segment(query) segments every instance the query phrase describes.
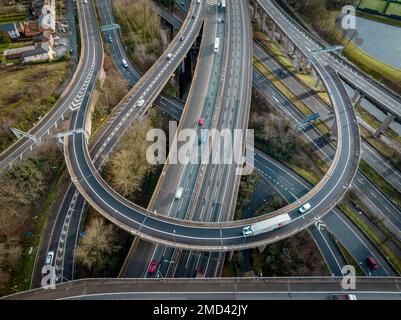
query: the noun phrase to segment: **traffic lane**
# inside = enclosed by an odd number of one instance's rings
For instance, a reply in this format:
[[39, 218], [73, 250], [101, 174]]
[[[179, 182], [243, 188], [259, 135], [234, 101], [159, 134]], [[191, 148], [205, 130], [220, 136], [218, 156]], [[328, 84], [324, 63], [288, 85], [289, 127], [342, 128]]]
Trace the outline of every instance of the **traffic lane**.
[[74, 211], [69, 222], [68, 230], [67, 232], [66, 243], [64, 247], [64, 254], [62, 268], [62, 276], [63, 280], [59, 279], [59, 281], [74, 280], [75, 260], [75, 250], [78, 245], [80, 238], [85, 236], [84, 234], [80, 234], [80, 229], [82, 226], [82, 219], [84, 215], [84, 211], [86, 208], [86, 203], [84, 198], [79, 194], [75, 207]]
[[[199, 120], [207, 108], [210, 99], [209, 94], [210, 88], [208, 84], [211, 73], [215, 55], [213, 51], [216, 30], [216, 19], [217, 11], [211, 10], [207, 13], [206, 22], [211, 21], [211, 23], [206, 23], [202, 43], [202, 47], [199, 54], [194, 84], [191, 89], [189, 97], [183, 111], [183, 117], [181, 118], [178, 130], [187, 129], [200, 129], [198, 125]], [[181, 163], [173, 164], [168, 162], [165, 166], [151, 202], [149, 206], [150, 210], [157, 210], [158, 213], [171, 215], [172, 211], [175, 217], [182, 206], [183, 199], [188, 200], [188, 189], [184, 188], [182, 199], [175, 199], [175, 195], [176, 191], [179, 186], [183, 187], [196, 177], [193, 172], [194, 165], [190, 164], [186, 165]], [[198, 146], [198, 141], [193, 140], [193, 145]], [[185, 143], [182, 142], [177, 145], [178, 148]], [[188, 172], [187, 167], [191, 167], [192, 171]]]
[[[363, 141], [362, 148], [363, 148], [362, 157], [371, 165], [390, 183], [396, 188], [401, 190], [401, 175], [396, 168], [393, 167], [389, 162], [385, 160], [365, 141]], [[295, 93], [300, 94], [305, 91], [305, 87], [296, 80], [293, 77], [290, 72], [278, 65], [278, 63], [256, 43], [254, 41], [254, 52], [256, 57], [262, 61], [264, 65], [272, 71], [277, 73], [282, 72], [287, 76], [281, 81], [287, 82]], [[315, 107], [314, 112], [318, 112], [325, 115], [321, 120], [327, 119], [326, 123], [330, 126], [332, 124], [329, 117], [333, 118], [331, 111], [327, 109], [327, 106], [319, 99], [312, 95], [309, 97], [303, 99], [311, 107]]]
[[[353, 224], [346, 221], [342, 213], [339, 209], [335, 209], [322, 219], [326, 224], [328, 229], [345, 247], [348, 251], [352, 253], [352, 257], [356, 260], [366, 275], [383, 276], [395, 275], [395, 273], [388, 263], [383, 259], [381, 255], [377, 250], [370, 242]], [[373, 257], [379, 266], [379, 270], [372, 270], [366, 261], [366, 257]]]
[[[72, 229], [67, 229], [70, 230], [71, 230], [71, 236], [69, 233], [68, 238], [70, 239], [74, 239], [74, 235], [76, 235], [78, 231], [79, 230]], [[115, 38], [116, 39], [119, 41], [113, 41], [113, 45], [112, 48], [114, 48], [115, 44], [121, 44], [120, 39], [117, 35]], [[74, 251], [69, 247], [68, 246], [68, 250], [65, 251], [64, 254], [68, 254], [65, 252], [69, 252]], [[66, 201], [66, 202], [65, 206], [69, 206], [70, 201]], [[55, 239], [60, 239], [61, 235], [59, 232], [60, 236]], [[64, 270], [66, 270], [68, 269], [65, 265], [64, 268]], [[116, 52], [121, 53], [121, 49], [120, 51], [116, 51]], [[66, 260], [70, 261], [73, 259], [68, 259]], [[103, 2], [104, 1], [98, 3], [100, 3], [100, 6]], [[68, 210], [63, 211], [66, 213], [67, 211]], [[69, 243], [72, 243], [72, 241], [69, 241]], [[78, 226], [77, 226], [77, 229], [80, 227]], [[64, 216], [61, 218], [64, 219]], [[107, 20], [106, 18], [106, 22], [107, 24]], [[101, 15], [102, 17], [104, 16], [102, 15]], [[112, 22], [112, 20], [109, 21]], [[100, 8], [102, 9], [103, 7]], [[103, 10], [99, 10], [101, 11]], [[119, 48], [121, 48], [120, 46]], [[93, 151], [93, 147], [92, 150]], [[93, 152], [91, 153], [93, 154]], [[70, 264], [71, 266], [71, 263]], [[66, 272], [68, 271], [65, 271]]]
[[[273, 278], [257, 277], [259, 278], [201, 279], [94, 279], [79, 280], [65, 284], [57, 285], [55, 290], [48, 290], [40, 289], [28, 291], [4, 297], [3, 299], [60, 299], [68, 297], [95, 296], [104, 294], [108, 295], [137, 293], [141, 294], [158, 293], [206, 293], [210, 294], [215, 293], [248, 293], [252, 294], [259, 293], [270, 293], [274, 295], [279, 293], [290, 294], [319, 294], [324, 293], [327, 299], [330, 294], [346, 294], [351, 291], [342, 288], [343, 277], [287, 278]], [[400, 298], [400, 277], [355, 277], [357, 289], [351, 292], [359, 297], [361, 293], [381, 296], [381, 294], [390, 294]]]
[[388, 227], [396, 237], [400, 238], [401, 224], [401, 212], [399, 208], [394, 205], [391, 201], [378, 190], [362, 173], [358, 172], [358, 173], [354, 182], [354, 190], [358, 195], [360, 199], [372, 212], [376, 216], [380, 216], [383, 221]]
[[119, 277], [128, 278], [143, 278], [147, 273], [149, 266], [148, 261], [151, 261], [151, 257], [154, 248], [154, 244], [150, 242], [136, 239], [133, 241], [140, 241], [140, 245], [137, 246], [134, 253], [135, 255], [135, 259], [130, 258], [132, 255], [128, 255], [123, 267], [120, 273]]
[[[269, 103], [279, 108], [294, 128], [296, 128], [298, 123], [303, 121], [305, 117], [291, 102], [287, 97], [286, 97], [269, 81], [254, 67], [254, 78], [253, 85], [266, 99]], [[321, 133], [316, 130], [313, 126], [310, 125], [301, 130], [301, 131], [306, 133], [310, 141], [310, 145], [313, 150], [322, 154], [324, 161], [331, 161], [334, 157], [336, 151], [331, 141], [326, 137], [322, 138]]]
[[327, 124], [328, 127], [331, 127], [334, 123], [334, 117], [332, 112], [325, 103], [316, 97], [315, 93], [304, 85], [299, 82], [291, 72], [284, 68], [277, 62], [265, 51], [261, 47], [256, 41], [253, 45], [254, 51], [254, 56], [264, 64], [267, 68], [278, 76], [282, 82], [286, 84], [296, 96], [312, 109], [313, 107], [313, 112], [319, 112], [321, 121]]
[[[224, 87], [223, 96], [228, 98], [224, 99], [217, 125], [218, 129], [230, 128], [231, 130], [237, 128], [244, 128], [246, 124], [250, 98], [250, 88], [251, 56], [248, 44], [250, 37], [248, 37], [250, 32], [249, 21], [245, 21], [247, 14], [247, 7], [245, 10], [242, 2], [229, 2], [227, 9], [229, 15], [227, 25], [231, 28], [229, 32], [229, 53], [227, 70], [229, 74], [224, 83]], [[196, 203], [195, 212], [191, 218], [194, 220], [215, 221], [224, 221], [228, 219], [231, 214], [233, 204], [235, 181], [239, 177], [235, 175], [235, 164], [233, 165], [208, 165], [204, 177], [209, 182], [203, 183]], [[210, 260], [211, 254], [207, 253], [191, 252], [187, 261], [179, 258], [179, 265], [183, 264], [190, 267], [186, 271], [187, 276], [196, 275], [196, 270], [203, 261], [207, 264]], [[238, 115], [242, 112], [242, 117]]]
[[[261, 152], [255, 153], [255, 166], [257, 171], [264, 179], [272, 184], [272, 185], [288, 203], [295, 201], [309, 191], [310, 187], [298, 180], [293, 176], [288, 174], [288, 172], [282, 169], [282, 165], [273, 162], [271, 158], [265, 157]], [[316, 243], [332, 274], [340, 276], [342, 275], [341, 268], [346, 264], [339, 249], [335, 244], [333, 240], [319, 221], [311, 225], [308, 229]], [[298, 192], [298, 198], [294, 193]]]
[[401, 174], [397, 168], [396, 169], [389, 160], [385, 159], [373, 148], [367, 143], [364, 143], [362, 151], [363, 157], [375, 170], [379, 172], [383, 178], [399, 191], [401, 192]]
[[[394, 274], [390, 265], [383, 259], [381, 255], [370, 241], [341, 213], [338, 209], [335, 209], [322, 218], [322, 220], [330, 231], [347, 249], [355, 259], [360, 262], [362, 268], [366, 274], [372, 273], [364, 262], [367, 257], [371, 256], [375, 258], [384, 274], [379, 271], [378, 275], [390, 275]], [[255, 162], [258, 172], [264, 173], [265, 180], [270, 180], [282, 196], [293, 201], [294, 193], [299, 197], [303, 196], [312, 186], [307, 182], [276, 161], [269, 157], [263, 156], [260, 152], [260, 157]], [[281, 180], [280, 183], [275, 183], [280, 176], [285, 176], [286, 180]], [[271, 176], [267, 179], [266, 170]]]
[[[202, 98], [202, 96], [204, 88], [200, 88], [202, 89], [198, 92], [200, 93], [195, 94], [196, 99]], [[202, 61], [208, 61], [209, 58], [210, 60], [210, 54], [208, 58], [208, 56], [204, 56], [202, 51], [202, 54], [200, 55], [200, 59], [202, 59]], [[168, 191], [164, 198], [166, 203], [167, 203], [171, 200], [169, 199], [168, 198], [172, 195], [169, 195], [170, 191]], [[159, 96], [158, 101], [164, 103], [169, 101], [164, 97], [161, 97]], [[160, 210], [160, 206], [156, 206], [159, 212], [161, 213], [163, 212], [162, 207]], [[192, 127], [193, 125], [193, 123], [189, 123], [187, 122], [186, 126], [188, 127]], [[175, 190], [174, 189], [172, 193], [172, 194], [174, 198], [175, 192]], [[190, 120], [193, 122], [197, 123], [197, 119], [193, 120], [195, 121]], [[185, 121], [181, 121], [182, 124], [183, 122], [185, 127]], [[212, 43], [214, 43], [214, 38], [211, 40], [213, 40]], [[172, 180], [167, 178], [167, 180], [171, 181]], [[169, 190], [171, 190], [170, 186], [169, 185]], [[152, 246], [152, 250], [156, 250], [153, 248]], [[166, 107], [166, 104], [163, 105]], [[149, 206], [152, 207], [152, 204]], [[174, 177], [175, 177], [174, 173], [173, 176]]]
[[326, 230], [324, 226], [320, 225], [319, 223], [315, 223], [308, 228], [308, 230], [319, 249], [326, 264], [332, 276], [342, 276], [342, 269], [347, 263], [342, 255], [341, 251], [339, 249], [335, 244], [333, 239], [331, 238], [331, 234]]

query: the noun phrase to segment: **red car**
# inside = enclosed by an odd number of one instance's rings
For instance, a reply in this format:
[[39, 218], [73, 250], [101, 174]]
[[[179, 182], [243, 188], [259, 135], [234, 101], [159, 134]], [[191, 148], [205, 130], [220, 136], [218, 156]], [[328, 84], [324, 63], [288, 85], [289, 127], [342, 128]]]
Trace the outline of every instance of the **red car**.
[[153, 260], [150, 265], [149, 268], [148, 273], [153, 274], [155, 271], [157, 263], [157, 260]]
[[202, 116], [199, 120], [199, 125], [202, 126], [204, 125], [204, 119]]
[[370, 267], [374, 269], [372, 270], [377, 270], [378, 268], [378, 266], [376, 262], [373, 257], [368, 257], [366, 260]]

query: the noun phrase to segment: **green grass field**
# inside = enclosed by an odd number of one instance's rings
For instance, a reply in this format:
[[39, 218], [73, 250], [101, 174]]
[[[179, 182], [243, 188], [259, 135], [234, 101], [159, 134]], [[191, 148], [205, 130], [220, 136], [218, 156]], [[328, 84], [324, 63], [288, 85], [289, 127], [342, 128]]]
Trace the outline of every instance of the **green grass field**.
[[364, 0], [359, 6], [360, 9], [368, 9], [376, 11], [380, 13], [384, 13], [385, 8], [387, 4], [387, 2], [382, 0]]
[[401, 3], [390, 3], [385, 13], [387, 15], [394, 15], [400, 17], [401, 17]]
[[351, 42], [345, 43], [345, 48], [343, 52], [347, 58], [364, 71], [372, 76], [378, 80], [383, 82], [398, 93], [401, 89], [401, 70], [384, 63], [381, 61], [371, 56]]

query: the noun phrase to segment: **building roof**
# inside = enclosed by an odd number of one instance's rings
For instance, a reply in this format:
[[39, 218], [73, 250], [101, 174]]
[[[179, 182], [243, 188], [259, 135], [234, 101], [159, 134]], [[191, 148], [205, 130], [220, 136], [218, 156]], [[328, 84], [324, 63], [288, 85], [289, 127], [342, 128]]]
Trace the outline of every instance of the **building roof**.
[[44, 49], [40, 47], [38, 47], [38, 48], [24, 52], [22, 56], [24, 57], [24, 58], [38, 55], [42, 54], [47, 53], [47, 50]]
[[0, 24], [0, 31], [6, 32], [15, 31], [13, 32], [18, 31], [18, 27], [17, 27], [16, 23], [6, 23], [4, 24]]

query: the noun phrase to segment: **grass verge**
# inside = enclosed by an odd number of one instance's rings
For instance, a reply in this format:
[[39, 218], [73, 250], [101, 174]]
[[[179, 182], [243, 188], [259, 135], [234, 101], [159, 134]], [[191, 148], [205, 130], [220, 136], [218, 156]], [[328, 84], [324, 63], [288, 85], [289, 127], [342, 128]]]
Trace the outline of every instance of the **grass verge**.
[[401, 274], [401, 260], [391, 249], [385, 242], [383, 243], [378, 236], [366, 223], [363, 219], [346, 205], [344, 203], [340, 203], [338, 206], [350, 220], [354, 222], [355, 224], [367, 237], [378, 249], [399, 274]]
[[359, 170], [376, 186], [378, 187], [380, 191], [384, 193], [393, 203], [396, 203], [401, 209], [401, 193], [393, 187], [379, 174], [364, 160], [362, 158], [359, 165]]
[[354, 266], [355, 270], [356, 276], [365, 276], [365, 274], [362, 269], [358, 263], [352, 256], [348, 250], [344, 247], [340, 241], [336, 240], [336, 242], [339, 248], [347, 263], [348, 264]]
[[[253, 63], [256, 68], [260, 72], [269, 80], [270, 80], [277, 89], [290, 100], [293, 104], [305, 117], [313, 114], [313, 113], [306, 104], [299, 100], [294, 93], [275, 76], [261, 61], [254, 57]], [[330, 131], [326, 124], [318, 120], [313, 123], [324, 136], [330, 133]]]

